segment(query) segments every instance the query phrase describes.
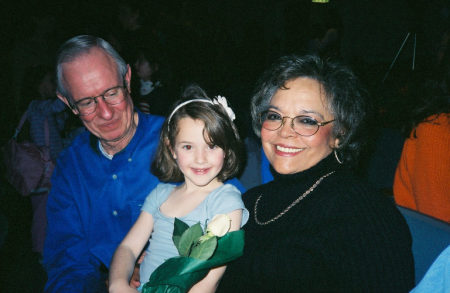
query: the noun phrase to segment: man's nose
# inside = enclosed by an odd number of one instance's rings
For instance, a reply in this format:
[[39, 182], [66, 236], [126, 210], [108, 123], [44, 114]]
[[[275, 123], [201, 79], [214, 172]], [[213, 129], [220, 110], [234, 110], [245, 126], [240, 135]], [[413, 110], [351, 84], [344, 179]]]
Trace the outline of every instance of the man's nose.
[[102, 97], [98, 97], [97, 100], [97, 115], [103, 118], [104, 119], [109, 119], [111, 118], [113, 113], [112, 106], [105, 102]]

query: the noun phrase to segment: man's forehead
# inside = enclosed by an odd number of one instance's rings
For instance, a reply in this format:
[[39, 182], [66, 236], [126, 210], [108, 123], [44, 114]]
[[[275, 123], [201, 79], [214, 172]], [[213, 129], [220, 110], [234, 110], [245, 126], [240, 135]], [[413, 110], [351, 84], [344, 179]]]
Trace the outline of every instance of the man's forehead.
[[120, 83], [119, 76], [117, 72], [117, 65], [111, 57], [100, 50], [96, 52], [92, 50], [85, 54], [79, 56], [71, 61], [72, 62], [63, 63], [62, 67], [63, 73], [63, 78], [66, 85], [67, 89], [71, 94], [73, 98], [79, 98], [93, 95], [112, 87], [116, 86]]

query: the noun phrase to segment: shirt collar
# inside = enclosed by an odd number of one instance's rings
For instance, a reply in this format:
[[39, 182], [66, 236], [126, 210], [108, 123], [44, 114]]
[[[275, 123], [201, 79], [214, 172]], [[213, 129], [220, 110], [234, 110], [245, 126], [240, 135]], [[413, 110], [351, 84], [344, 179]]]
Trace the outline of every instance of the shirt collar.
[[122, 153], [133, 153], [137, 145], [144, 133], [144, 132], [142, 128], [143, 117], [143, 113], [141, 112], [137, 109], [135, 109], [135, 112], [138, 113], [138, 118], [139, 116], [138, 122], [135, 133], [130, 141], [126, 147], [122, 150], [114, 155], [108, 155], [102, 146], [98, 138], [91, 133], [90, 134], [90, 139], [89, 137], [91, 147], [94, 151], [95, 152], [100, 155], [100, 154], [111, 160], [112, 160], [114, 156], [117, 156]]

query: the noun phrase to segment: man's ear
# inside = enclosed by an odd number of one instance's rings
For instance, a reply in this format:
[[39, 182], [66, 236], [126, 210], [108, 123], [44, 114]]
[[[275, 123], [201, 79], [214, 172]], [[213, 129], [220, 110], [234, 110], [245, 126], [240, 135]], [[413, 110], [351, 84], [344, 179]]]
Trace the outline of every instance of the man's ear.
[[75, 115], [76, 114], [77, 114], [75, 110], [74, 112], [74, 109], [70, 106], [70, 102], [69, 102], [68, 98], [67, 98], [63, 96], [58, 92], [56, 94], [59, 99], [67, 105], [67, 107], [69, 107]]
[[131, 93], [131, 86], [130, 88], [131, 80], [131, 69], [129, 65], [127, 63], [127, 71], [125, 75], [125, 81], [124, 79], [125, 85], [126, 86], [129, 93]]

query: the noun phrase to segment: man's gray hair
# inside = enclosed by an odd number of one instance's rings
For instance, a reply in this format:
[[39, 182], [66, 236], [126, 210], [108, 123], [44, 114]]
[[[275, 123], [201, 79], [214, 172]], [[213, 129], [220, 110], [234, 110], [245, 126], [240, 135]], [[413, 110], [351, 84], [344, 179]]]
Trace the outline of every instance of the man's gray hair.
[[57, 55], [56, 71], [57, 83], [57, 92], [68, 99], [71, 104], [73, 98], [66, 88], [64, 82], [62, 65], [73, 61], [80, 56], [88, 53], [91, 49], [96, 48], [104, 50], [109, 56], [113, 58], [117, 66], [118, 78], [122, 80], [127, 72], [127, 65], [123, 58], [118, 53], [108, 42], [101, 38], [88, 35], [80, 35], [72, 38], [65, 42], [60, 48]]

